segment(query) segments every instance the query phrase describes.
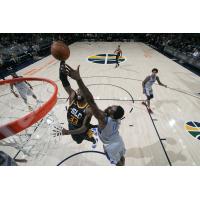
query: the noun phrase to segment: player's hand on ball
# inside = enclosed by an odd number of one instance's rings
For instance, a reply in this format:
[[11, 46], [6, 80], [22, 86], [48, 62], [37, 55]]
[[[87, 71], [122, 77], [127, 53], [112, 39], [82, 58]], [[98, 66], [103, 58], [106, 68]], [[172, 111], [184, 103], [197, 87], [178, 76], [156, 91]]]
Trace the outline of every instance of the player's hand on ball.
[[68, 75], [69, 76], [73, 79], [76, 80], [80, 80], [81, 79], [79, 70], [80, 66], [79, 64], [76, 70], [72, 69], [69, 65], [66, 64], [66, 71]]

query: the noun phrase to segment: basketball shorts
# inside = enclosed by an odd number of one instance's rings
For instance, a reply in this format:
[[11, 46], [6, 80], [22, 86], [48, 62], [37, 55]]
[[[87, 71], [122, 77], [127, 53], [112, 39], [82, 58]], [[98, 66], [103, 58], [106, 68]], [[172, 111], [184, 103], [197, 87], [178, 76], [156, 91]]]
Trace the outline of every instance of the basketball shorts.
[[104, 151], [107, 157], [111, 163], [111, 164], [115, 164], [116, 165], [121, 159], [123, 155], [124, 157], [126, 150], [124, 144], [124, 143], [121, 138], [117, 141], [113, 142], [109, 144], [105, 144], [103, 145]]
[[117, 54], [116, 57], [116, 62], [118, 65], [119, 61], [118, 63], [120, 55], [121, 54]]
[[[82, 140], [89, 140], [89, 142], [92, 137], [93, 139], [94, 131], [93, 133], [92, 129], [88, 129], [87, 131], [79, 134], [75, 134], [71, 135], [72, 139], [78, 144], [80, 144], [84, 141]], [[69, 125], [69, 130], [73, 130], [78, 129], [72, 125]]]
[[152, 99], [154, 97], [153, 94], [153, 90], [152, 89], [144, 88], [144, 92], [147, 97], [148, 100]]

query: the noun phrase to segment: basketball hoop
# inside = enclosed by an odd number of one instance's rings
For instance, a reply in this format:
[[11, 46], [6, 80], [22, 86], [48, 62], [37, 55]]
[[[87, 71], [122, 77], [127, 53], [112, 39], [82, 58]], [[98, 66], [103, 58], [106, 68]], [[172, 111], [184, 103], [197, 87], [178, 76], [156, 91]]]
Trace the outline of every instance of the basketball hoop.
[[25, 78], [19, 78], [4, 80], [0, 80], [0, 85], [10, 84], [22, 82], [27, 81], [40, 81], [48, 83], [52, 86], [53, 86], [54, 90], [53, 93], [47, 101], [39, 107], [33, 111], [26, 115], [8, 123], [0, 126], [0, 140], [14, 135], [22, 131], [31, 126], [40, 120], [53, 108], [57, 101], [57, 98], [58, 88], [56, 84], [56, 83], [51, 80], [43, 78], [32, 77], [29, 77]]

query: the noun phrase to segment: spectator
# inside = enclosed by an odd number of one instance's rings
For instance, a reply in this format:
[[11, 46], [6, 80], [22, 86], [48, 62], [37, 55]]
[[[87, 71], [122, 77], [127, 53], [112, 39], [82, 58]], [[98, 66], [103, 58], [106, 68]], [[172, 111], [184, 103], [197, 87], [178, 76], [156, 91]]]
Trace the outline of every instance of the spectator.
[[192, 55], [194, 56], [192, 57], [198, 58], [199, 57], [199, 53], [198, 49], [195, 48], [195, 49]]

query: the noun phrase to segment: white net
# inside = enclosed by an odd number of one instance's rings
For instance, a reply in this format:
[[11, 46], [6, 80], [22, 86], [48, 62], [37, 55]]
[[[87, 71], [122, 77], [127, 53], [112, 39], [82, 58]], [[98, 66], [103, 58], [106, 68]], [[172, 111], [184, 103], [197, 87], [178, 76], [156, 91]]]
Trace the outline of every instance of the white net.
[[[27, 83], [24, 82], [17, 85], [13, 85], [14, 92], [11, 92], [12, 87], [10, 87], [10, 84], [0, 85], [0, 106], [1, 110], [0, 119], [0, 126], [10, 122], [26, 115], [37, 110], [40, 107], [47, 101], [49, 100], [53, 93], [54, 89], [52, 85], [43, 81], [30, 81]], [[55, 148], [57, 143], [60, 139], [59, 135], [58, 133], [58, 137], [54, 137], [54, 129], [61, 130], [61, 126], [53, 110], [51, 110], [44, 118], [39, 120], [38, 122], [27, 128], [21, 132], [10, 137], [0, 140], [0, 150], [12, 155], [10, 148], [14, 148], [15, 150], [13, 154], [16, 157], [19, 152], [24, 154], [24, 157], [28, 157], [32, 159], [45, 155], [49, 148]]]

